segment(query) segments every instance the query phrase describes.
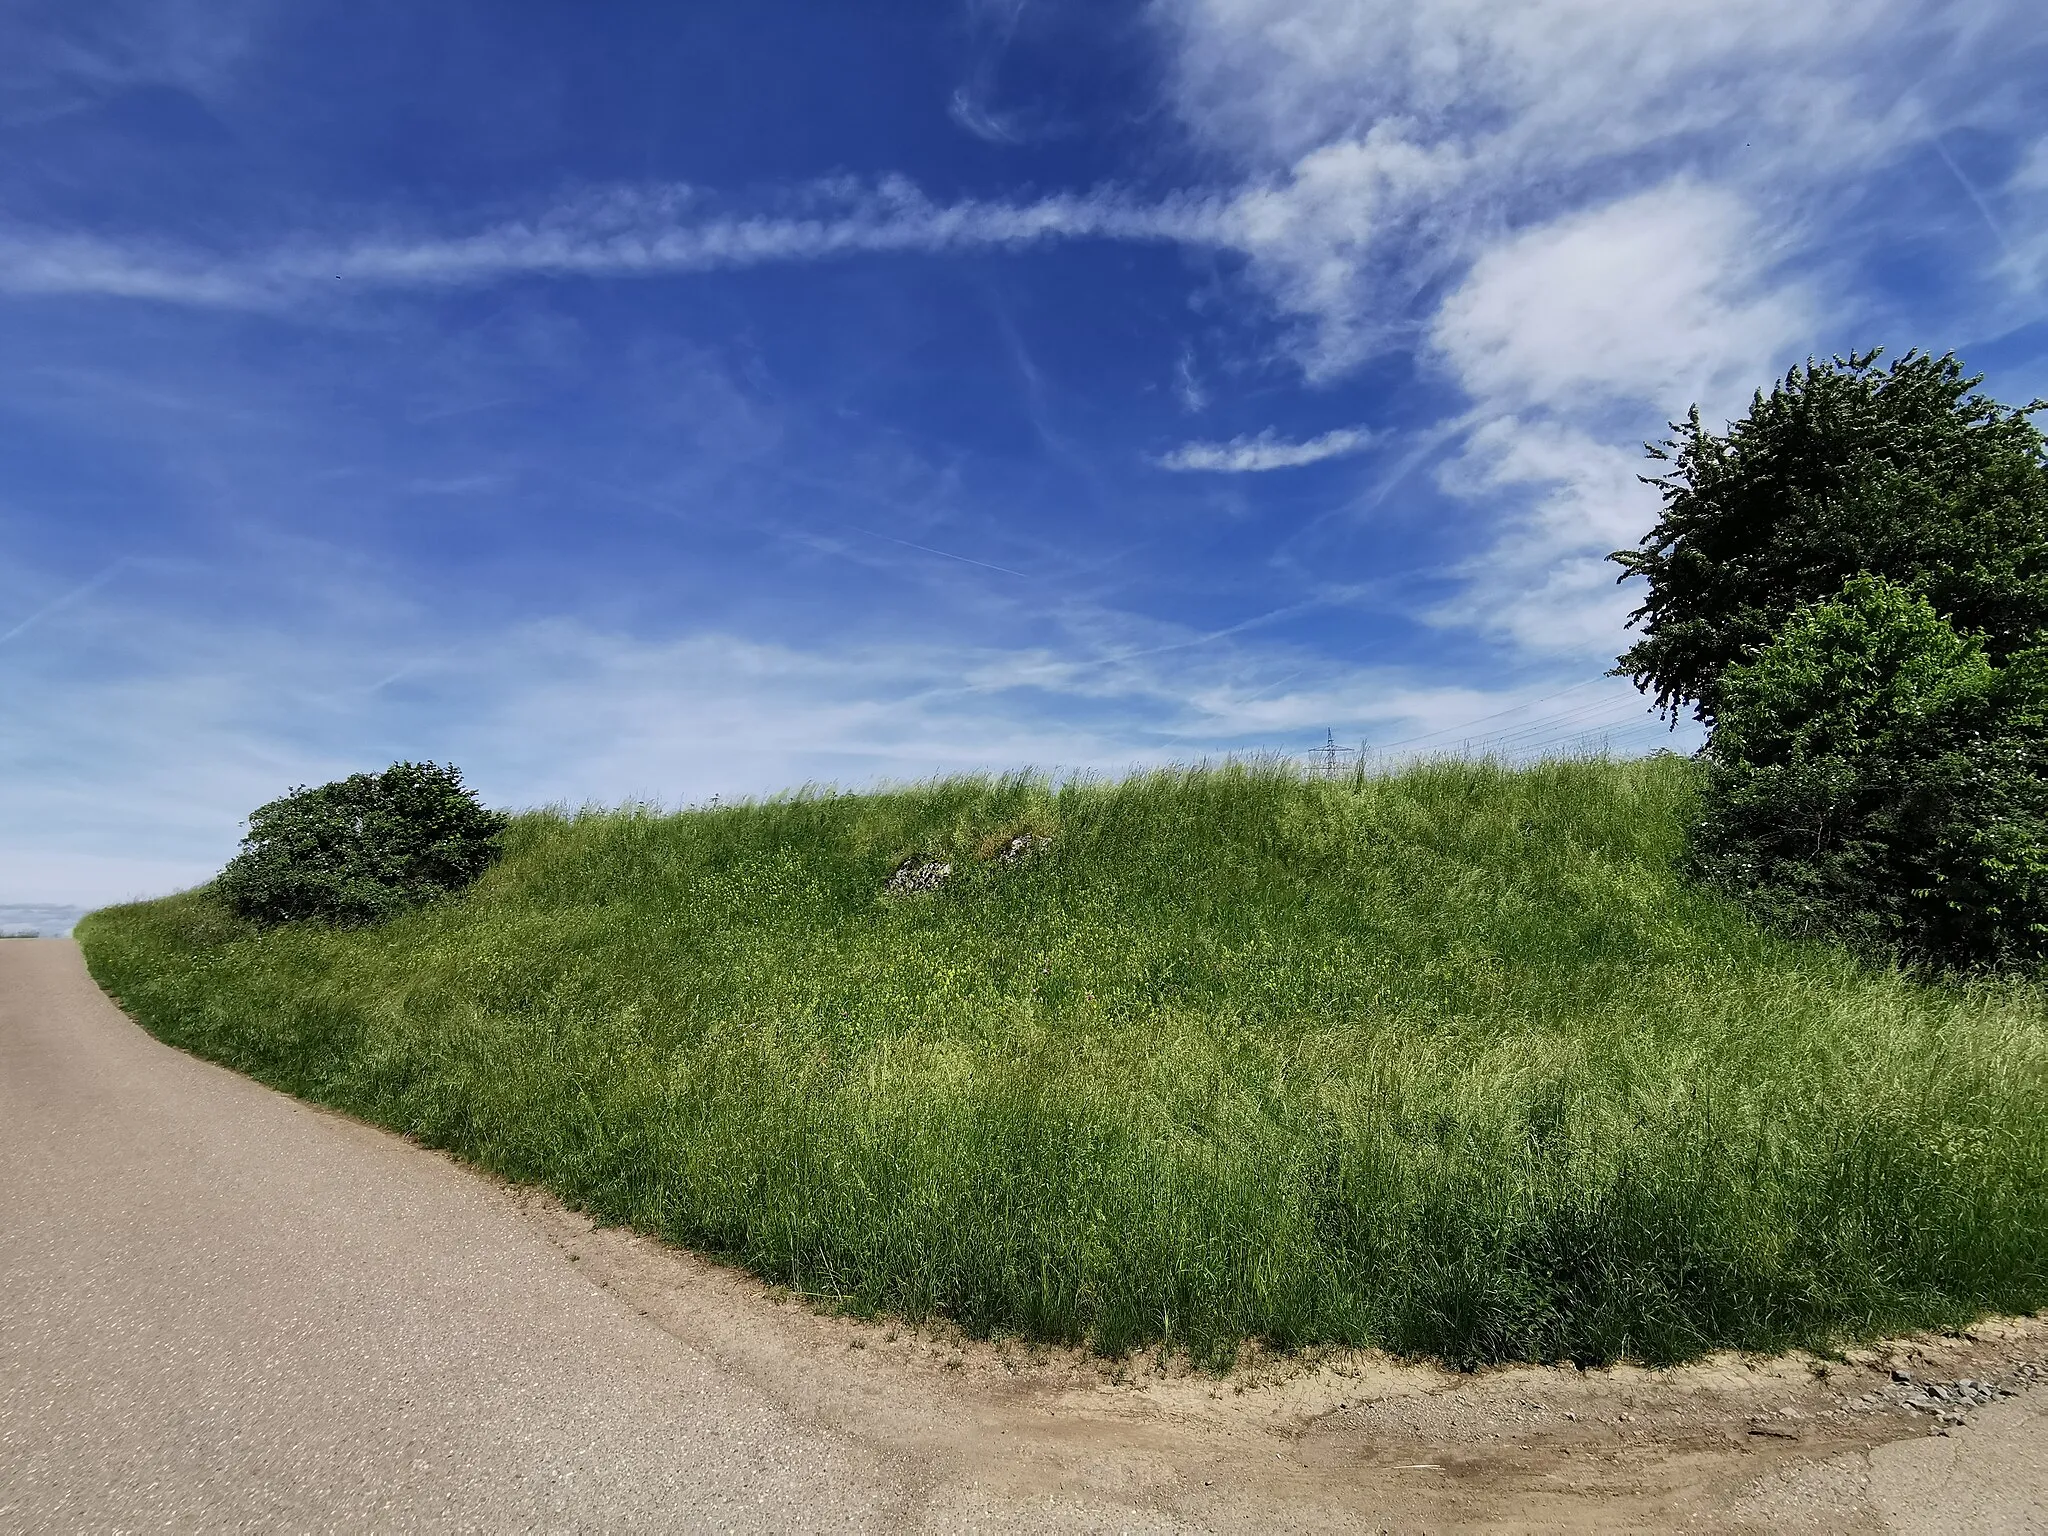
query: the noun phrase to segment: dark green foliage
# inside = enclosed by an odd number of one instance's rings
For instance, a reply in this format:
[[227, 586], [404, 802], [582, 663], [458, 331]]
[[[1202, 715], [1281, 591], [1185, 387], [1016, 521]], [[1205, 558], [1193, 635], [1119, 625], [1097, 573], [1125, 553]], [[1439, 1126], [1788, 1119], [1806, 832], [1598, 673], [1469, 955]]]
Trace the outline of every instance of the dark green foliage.
[[1979, 637], [1958, 632], [1924, 597], [1881, 577], [1849, 580], [1839, 598], [1800, 609], [1754, 660], [1725, 672], [1694, 851], [1695, 866], [1711, 883], [1746, 897], [1761, 915], [1797, 931], [1834, 935], [1943, 966], [2032, 966], [2048, 954], [2048, 654], [2025, 649], [1996, 664]]
[[241, 850], [215, 882], [222, 899], [239, 915], [265, 924], [315, 919], [346, 926], [379, 922], [406, 908], [468, 887], [498, 855], [508, 816], [481, 806], [453, 766], [400, 762], [377, 774], [360, 773], [316, 788], [302, 787], [253, 811]]
[[[94, 975], [161, 1038], [555, 1192], [583, 1208], [848, 1306], [1121, 1350], [1156, 1341], [1224, 1360], [1241, 1340], [1376, 1345], [1455, 1360], [1672, 1358], [1944, 1325], [2048, 1302], [2048, 1024], [2039, 990], [2018, 982], [1928, 985], [1835, 947], [1773, 936], [1679, 874], [1698, 765], [1676, 758], [1633, 763], [1439, 764], [1335, 783], [1252, 769], [1153, 774], [1110, 786], [968, 779], [878, 795], [811, 796], [703, 812], [521, 816], [503, 858], [466, 893], [369, 929], [248, 925], [206, 891], [92, 915], [79, 930]], [[935, 892], [890, 898], [883, 886], [905, 857], [947, 859], [955, 874]], [[999, 851], [1023, 832], [1051, 841], [1014, 863]]]
[[1671, 441], [1649, 451], [1672, 464], [1671, 473], [1651, 481], [1663, 492], [1664, 515], [1638, 548], [1611, 556], [1649, 589], [1633, 618], [1643, 637], [1617, 663], [1672, 714], [1689, 704], [1705, 722], [1718, 718], [1723, 671], [1757, 653], [1800, 605], [1830, 599], [1853, 574], [1885, 575], [1923, 594], [1960, 628], [1983, 634], [1993, 660], [2032, 646], [2048, 625], [2048, 475], [2043, 439], [2025, 411], [2006, 408], [1980, 394], [1955, 358], [1910, 354], [1881, 369], [1874, 353], [1796, 368], [1722, 435], [1706, 430], [1696, 407]]

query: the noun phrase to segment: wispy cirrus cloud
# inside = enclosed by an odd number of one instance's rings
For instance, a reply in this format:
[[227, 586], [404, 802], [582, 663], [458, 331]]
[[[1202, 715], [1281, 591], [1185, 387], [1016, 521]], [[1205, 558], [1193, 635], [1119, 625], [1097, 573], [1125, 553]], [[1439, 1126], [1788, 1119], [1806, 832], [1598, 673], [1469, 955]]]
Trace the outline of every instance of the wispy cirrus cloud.
[[1431, 354], [1474, 401], [1473, 429], [1438, 477], [1446, 491], [1496, 509], [1490, 543], [1460, 566], [1465, 589], [1435, 611], [1435, 619], [1503, 637], [1525, 653], [1611, 651], [1635, 598], [1617, 587], [1607, 552], [1635, 541], [1654, 514], [1656, 498], [1637, 478], [1644, 464], [1634, 443], [1614, 430], [1618, 421], [1653, 427], [1692, 400], [1714, 413], [1732, 409], [1817, 327], [1817, 302], [1803, 286], [1774, 270], [1778, 248], [1752, 208], [1735, 192], [1682, 177], [1643, 193], [1561, 216], [1493, 246], [1440, 305], [1431, 327]]
[[1013, 44], [1026, 7], [1026, 0], [969, 0], [965, 7], [965, 21], [972, 37], [973, 62], [966, 80], [952, 93], [947, 114], [956, 125], [988, 144], [1020, 145], [1030, 136], [1018, 114], [998, 110], [993, 104], [996, 91], [996, 78], [1004, 55]]
[[1012, 145], [1024, 142], [1025, 134], [1011, 118], [990, 108], [978, 94], [963, 87], [955, 91], [949, 103], [948, 116], [958, 126], [987, 143]]
[[1747, 394], [1787, 340], [1811, 334], [1818, 306], [1797, 284], [1773, 276], [1787, 243], [1740, 193], [1681, 176], [1641, 193], [1571, 212], [1500, 241], [1477, 258], [1464, 280], [1443, 300], [1431, 324], [1431, 348], [1475, 397], [1513, 408], [1566, 408], [1620, 401], [1732, 403]]
[[1303, 466], [1361, 452], [1373, 442], [1376, 435], [1363, 428], [1341, 428], [1301, 441], [1285, 441], [1270, 430], [1221, 442], [1189, 442], [1153, 460], [1158, 467], [1173, 472], [1256, 473]]
[[135, 87], [167, 87], [207, 101], [229, 92], [249, 61], [257, 40], [280, 8], [271, 0], [105, 0], [100, 5], [48, 7], [44, 26], [11, 26], [6, 49], [0, 51], [0, 124], [31, 122], [61, 116]]

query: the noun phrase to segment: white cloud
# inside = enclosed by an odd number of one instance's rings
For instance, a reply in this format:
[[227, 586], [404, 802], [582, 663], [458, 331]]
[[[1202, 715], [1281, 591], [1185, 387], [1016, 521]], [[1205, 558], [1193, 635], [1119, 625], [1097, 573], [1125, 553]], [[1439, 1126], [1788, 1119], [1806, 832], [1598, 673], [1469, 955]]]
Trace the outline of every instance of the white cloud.
[[1529, 0], [1510, 6], [1491, 0], [1162, 0], [1154, 12], [1173, 42], [1177, 101], [1192, 130], [1255, 166], [1273, 166], [1396, 119], [1408, 122], [1423, 142], [1465, 141], [1494, 164], [1532, 160], [1560, 167], [1740, 122], [1777, 141], [1789, 134], [1832, 155], [1862, 152], [1834, 130], [1859, 117], [1867, 127], [1889, 121], [1894, 96], [1871, 62], [1883, 56], [1900, 76], [1926, 75], [1944, 61], [1913, 44], [1970, 35], [1990, 15], [2021, 16], [2018, 4], [1937, 4], [1930, 0], [1811, 0], [1795, 7], [1776, 0]]
[[1363, 451], [1375, 438], [1370, 431], [1360, 428], [1336, 429], [1299, 443], [1281, 440], [1269, 430], [1253, 436], [1240, 436], [1223, 443], [1191, 441], [1154, 460], [1161, 469], [1183, 472], [1249, 473], [1303, 466]]
[[1333, 378], [1385, 347], [1413, 344], [1421, 295], [1445, 293], [1420, 323], [1423, 355], [1467, 396], [1467, 439], [1438, 480], [1481, 512], [1478, 552], [1455, 568], [1463, 588], [1429, 617], [1494, 635], [1524, 654], [1612, 655], [1632, 600], [1602, 556], [1638, 537], [1656, 513], [1635, 446], [1694, 401], [1722, 413], [1809, 347], [1827, 318], [1821, 293], [1787, 277], [1864, 172], [1942, 125], [2007, 112], [1980, 88], [2002, 59], [1997, 22], [2022, 16], [2018, 0], [1939, 5], [1932, 0], [1664, 0], [1646, 5], [1607, 0], [1157, 0], [1153, 12], [1171, 45], [1175, 103], [1193, 139], [1238, 167], [1248, 185], [1227, 208], [1230, 239], [1266, 301], [1301, 324], [1288, 345], [1310, 380]]
[[1558, 534], [1611, 548], [1640, 531], [1644, 504], [1655, 499], [1637, 479], [1645, 464], [1639, 453], [1550, 420], [1494, 417], [1471, 432], [1459, 457], [1448, 464], [1438, 477], [1448, 490], [1474, 501], [1504, 489], [1530, 485], [1566, 488], [1572, 510], [1557, 519]]
[[1762, 223], [1735, 192], [1681, 179], [1619, 201], [1573, 213], [1504, 239], [1484, 252], [1439, 309], [1431, 326], [1431, 345], [1472, 396], [1510, 408], [1642, 400], [1670, 414], [1697, 400], [1755, 384], [1789, 340], [1811, 334], [1814, 308], [1795, 288], [1771, 282], [1774, 245]]
[[1788, 224], [1833, 196], [1850, 177], [1942, 126], [2015, 109], [1982, 90], [1984, 76], [2011, 60], [2009, 34], [2031, 14], [2021, 0], [1671, 0], [1522, 0], [1156, 0], [1152, 11], [1170, 45], [1174, 100], [1191, 136], [1238, 167], [1250, 187], [1231, 205], [1232, 243], [1251, 258], [1253, 279], [1272, 303], [1303, 321], [1293, 353], [1311, 379], [1338, 375], [1397, 336], [1407, 302], [1487, 250], [1501, 232], [1640, 188], [1683, 164], [1700, 182], [1726, 187]]
[[1389, 322], [1399, 320], [1402, 307], [1388, 292], [1376, 292], [1369, 278], [1388, 275], [1383, 254], [1391, 234], [1413, 234], [1417, 213], [1443, 200], [1472, 173], [1466, 152], [1454, 144], [1423, 146], [1407, 137], [1402, 125], [1381, 123], [1359, 139], [1341, 141], [1308, 152], [1279, 177], [1249, 185], [1222, 210], [1223, 241], [1246, 256], [1252, 275], [1282, 312], [1306, 323], [1296, 343], [1296, 356], [1311, 379], [1336, 375], [1375, 349]]
[[1553, 421], [1504, 416], [1481, 425], [1439, 476], [1446, 489], [1474, 502], [1513, 508], [1495, 527], [1493, 541], [1459, 568], [1465, 584], [1457, 595], [1433, 611], [1434, 620], [1500, 636], [1527, 653], [1591, 654], [1612, 653], [1633, 599], [1616, 585], [1617, 569], [1603, 557], [1638, 538], [1654, 514], [1655, 496], [1637, 480], [1643, 464], [1638, 455]]
[[1527, 652], [1612, 653], [1634, 600], [1603, 556], [1638, 539], [1656, 513], [1656, 495], [1637, 481], [1644, 463], [1633, 445], [1696, 400], [1715, 412], [1733, 407], [1814, 329], [1814, 304], [1801, 290], [1773, 278], [1773, 249], [1752, 212], [1734, 192], [1681, 179], [1644, 193], [1562, 217], [1506, 238], [1483, 255], [1438, 310], [1430, 331], [1434, 354], [1473, 400], [1480, 425], [1439, 477], [1446, 490], [1499, 510], [1492, 542], [1459, 569], [1466, 587], [1432, 616], [1499, 636]]

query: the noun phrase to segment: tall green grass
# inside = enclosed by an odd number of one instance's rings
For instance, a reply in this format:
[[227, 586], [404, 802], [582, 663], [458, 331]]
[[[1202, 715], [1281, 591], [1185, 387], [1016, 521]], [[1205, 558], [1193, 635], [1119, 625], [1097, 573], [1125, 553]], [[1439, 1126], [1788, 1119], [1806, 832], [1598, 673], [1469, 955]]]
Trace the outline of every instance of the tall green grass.
[[[1370, 1344], [1467, 1363], [1514, 1359], [1673, 1361], [1715, 1347], [1821, 1343], [2048, 1303], [2048, 1015], [2031, 984], [1928, 985], [1828, 947], [1773, 939], [1674, 873], [1693, 784], [1683, 759], [1506, 766], [1451, 762], [1332, 783], [1244, 765], [1095, 784], [969, 779], [871, 795], [808, 795], [708, 812], [531, 814], [516, 821], [506, 859], [466, 896], [366, 931], [244, 928], [204, 891], [94, 914], [79, 930], [94, 975], [161, 1038], [551, 1190], [587, 1209], [852, 1305], [1117, 1350], [1158, 1340], [1219, 1360], [1243, 1341]], [[937, 894], [891, 899], [882, 887], [901, 858], [947, 855], [957, 873]], [[1020, 829], [1052, 841], [1015, 864], [987, 856]]]

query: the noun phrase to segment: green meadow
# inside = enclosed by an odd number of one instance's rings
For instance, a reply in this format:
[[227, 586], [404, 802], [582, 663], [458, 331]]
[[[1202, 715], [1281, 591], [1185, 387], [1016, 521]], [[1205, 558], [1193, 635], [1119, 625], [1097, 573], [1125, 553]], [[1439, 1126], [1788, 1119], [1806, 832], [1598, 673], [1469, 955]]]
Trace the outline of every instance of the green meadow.
[[[1775, 938], [1678, 874], [1694, 766], [1665, 758], [1510, 765], [1448, 761], [1329, 781], [1257, 764], [1148, 774], [1113, 783], [981, 778], [667, 814], [639, 810], [521, 815], [502, 859], [466, 894], [369, 929], [245, 926], [205, 890], [93, 914], [78, 929], [92, 973], [148, 1030], [176, 1045], [552, 1192], [597, 1216], [730, 1260], [829, 1304], [1113, 1351], [1158, 1344], [1222, 1364], [1244, 1343], [1369, 1345], [1451, 1361], [1680, 1359], [1722, 1346], [1818, 1345], [2048, 1304], [2048, 1015], [2034, 983], [1923, 981], [1830, 946]], [[888, 880], [907, 858], [952, 863], [937, 890], [892, 896]]]

